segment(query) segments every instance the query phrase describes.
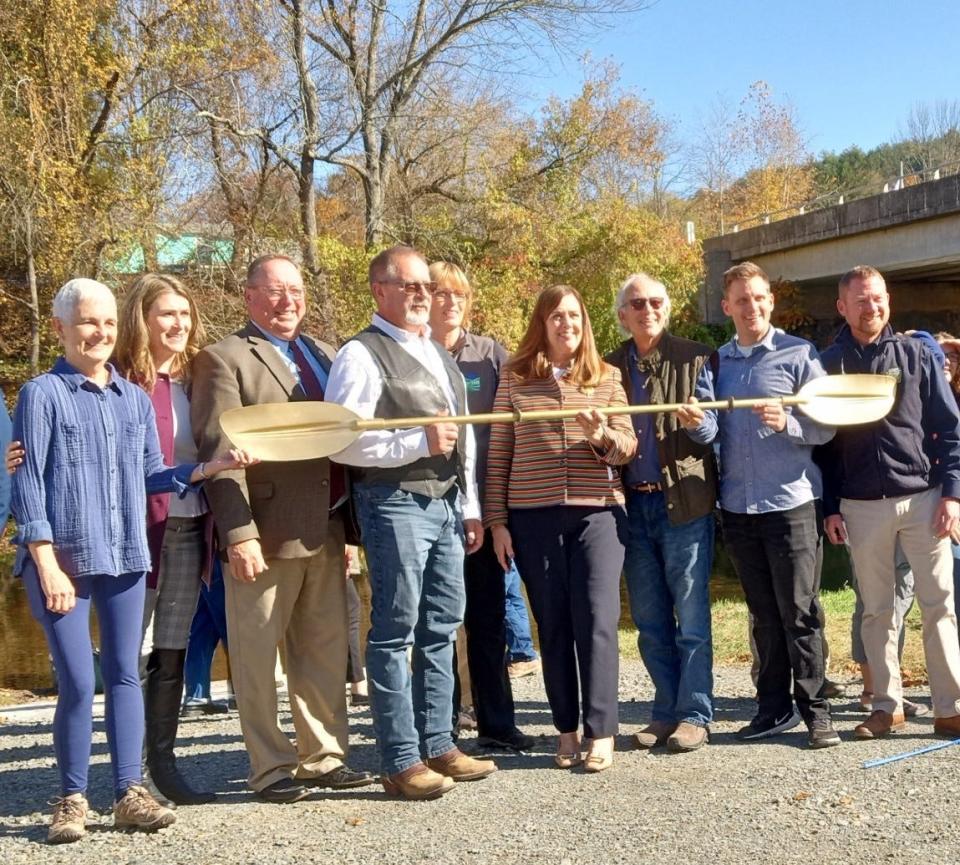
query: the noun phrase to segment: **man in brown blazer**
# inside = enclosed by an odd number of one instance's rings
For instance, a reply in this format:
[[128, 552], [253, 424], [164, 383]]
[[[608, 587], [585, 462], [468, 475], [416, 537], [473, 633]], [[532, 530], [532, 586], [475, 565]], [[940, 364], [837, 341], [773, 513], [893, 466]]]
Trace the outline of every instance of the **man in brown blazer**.
[[[342, 469], [325, 459], [257, 464], [248, 471], [226, 471], [204, 485], [229, 567], [225, 582], [231, 669], [243, 734], [251, 765], [248, 784], [267, 802], [294, 802], [308, 795], [308, 787], [346, 788], [372, 783], [370, 774], [350, 771], [344, 764], [348, 739], [345, 687], [347, 640], [343, 506], [348, 494]], [[243, 329], [204, 349], [193, 361], [192, 422], [201, 460], [220, 452], [229, 444], [218, 423], [222, 412], [241, 406], [322, 398], [335, 349], [299, 333], [306, 307], [304, 286], [298, 267], [286, 256], [272, 255], [257, 258], [248, 268], [244, 296], [250, 320]], [[278, 725], [274, 670], [277, 646], [284, 643], [290, 702], [296, 736], [296, 748]]]

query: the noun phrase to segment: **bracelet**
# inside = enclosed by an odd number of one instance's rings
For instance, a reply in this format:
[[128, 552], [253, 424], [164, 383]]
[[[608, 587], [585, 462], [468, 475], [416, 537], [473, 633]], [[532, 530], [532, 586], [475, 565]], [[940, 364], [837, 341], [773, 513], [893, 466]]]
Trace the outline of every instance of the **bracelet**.
[[198, 467], [198, 469], [201, 479], [205, 480], [210, 478], [205, 472], [206, 462], [201, 462]]

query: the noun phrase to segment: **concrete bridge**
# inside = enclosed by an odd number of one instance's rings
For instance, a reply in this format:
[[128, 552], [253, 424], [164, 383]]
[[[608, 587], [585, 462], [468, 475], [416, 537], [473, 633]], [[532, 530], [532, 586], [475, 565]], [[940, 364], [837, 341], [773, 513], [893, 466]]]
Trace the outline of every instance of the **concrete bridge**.
[[723, 271], [735, 264], [749, 260], [763, 267], [773, 281], [782, 280], [795, 284], [801, 308], [815, 322], [810, 335], [820, 341], [839, 319], [835, 306], [837, 282], [841, 274], [856, 264], [872, 264], [884, 274], [892, 295], [892, 321], [898, 329], [960, 330], [960, 175], [954, 175], [705, 240], [702, 246], [707, 273], [701, 299], [705, 320], [711, 324], [726, 321], [720, 306]]

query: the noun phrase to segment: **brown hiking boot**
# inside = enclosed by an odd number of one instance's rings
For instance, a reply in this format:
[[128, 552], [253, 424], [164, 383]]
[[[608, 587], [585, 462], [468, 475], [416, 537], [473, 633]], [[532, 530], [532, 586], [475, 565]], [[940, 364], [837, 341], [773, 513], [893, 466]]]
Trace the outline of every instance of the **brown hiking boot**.
[[675, 731], [667, 739], [667, 749], [672, 752], [690, 752], [698, 749], [709, 741], [709, 732], [706, 726], [697, 725], [683, 720], [677, 727]]
[[427, 759], [426, 764], [430, 769], [455, 781], [468, 781], [479, 780], [488, 776], [497, 770], [496, 764], [491, 760], [479, 760], [466, 755], [456, 747], [444, 754], [437, 757]]
[[129, 787], [119, 801], [113, 805], [115, 828], [128, 828], [148, 831], [152, 831], [171, 826], [177, 819], [173, 811], [159, 804], [155, 798], [142, 786], [134, 785]]
[[47, 842], [51, 844], [71, 843], [79, 840], [86, 834], [85, 823], [88, 806], [87, 800], [80, 792], [56, 799], [52, 802], [54, 806], [52, 818], [47, 837]]
[[952, 738], [960, 737], [960, 715], [953, 715], [955, 716], [939, 717], [934, 719], [934, 735]]
[[646, 727], [634, 734], [634, 741], [637, 748], [648, 749], [664, 745], [679, 725], [655, 720], [649, 723]]
[[429, 768], [421, 762], [414, 765], [397, 774], [382, 777], [381, 781], [387, 794], [393, 796], [402, 796], [407, 799], [414, 800], [426, 800], [438, 798], [453, 788], [454, 784], [453, 780]]
[[892, 714], [883, 710], [874, 710], [866, 721], [854, 728], [854, 736], [858, 739], [874, 739], [884, 737], [891, 733], [903, 731], [906, 726], [904, 715], [900, 713]]

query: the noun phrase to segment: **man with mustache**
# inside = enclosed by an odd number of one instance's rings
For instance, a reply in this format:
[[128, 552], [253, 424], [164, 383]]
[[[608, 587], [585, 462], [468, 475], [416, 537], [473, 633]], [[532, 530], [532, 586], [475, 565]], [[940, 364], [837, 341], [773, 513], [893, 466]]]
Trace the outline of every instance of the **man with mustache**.
[[[639, 650], [655, 687], [651, 723], [633, 737], [640, 748], [663, 746], [674, 752], [694, 751], [709, 740], [708, 726], [713, 716], [712, 648], [709, 582], [713, 556], [716, 467], [711, 445], [694, 442], [681, 429], [674, 414], [634, 414], [633, 423], [640, 445], [636, 457], [622, 470], [630, 523], [624, 568], [633, 619], [637, 627]], [[668, 330], [671, 303], [665, 286], [643, 272], [629, 276], [618, 293], [616, 306], [621, 328], [631, 336], [605, 359], [620, 369], [629, 402], [636, 404], [687, 401], [711, 352], [710, 347], [677, 337]]]
[[[470, 427], [443, 423], [412, 428], [366, 431], [333, 458], [352, 467], [353, 491], [371, 580], [371, 622], [366, 657], [372, 713], [381, 762], [382, 782], [388, 794], [427, 800], [447, 793], [456, 781], [480, 780], [496, 770], [494, 763], [465, 756], [455, 745], [452, 726], [453, 643], [464, 613], [463, 557], [481, 547], [483, 535], [474, 471], [475, 445]], [[467, 413], [465, 380], [450, 355], [430, 338], [429, 317], [434, 286], [426, 260], [412, 247], [396, 246], [379, 253], [369, 264], [369, 282], [377, 308], [371, 325], [342, 346], [332, 366], [326, 395], [366, 419]], [[406, 656], [412, 648], [412, 677]]]
[[889, 295], [883, 276], [874, 267], [859, 265], [840, 277], [837, 309], [847, 322], [822, 357], [828, 372], [888, 374], [898, 379], [896, 401], [889, 415], [877, 422], [843, 428], [823, 453], [825, 529], [828, 539], [835, 544], [848, 540], [864, 609], [861, 630], [866, 658], [873, 677], [872, 714], [853, 731], [858, 739], [874, 739], [905, 729], [904, 703], [897, 649], [895, 551], [898, 542], [912, 569], [916, 596], [922, 613], [924, 649], [933, 704], [935, 735], [954, 737], [960, 735], [960, 651], [954, 607], [953, 565], [950, 540], [960, 515], [960, 415], [941, 367], [924, 341], [896, 334], [889, 324], [890, 312]]

